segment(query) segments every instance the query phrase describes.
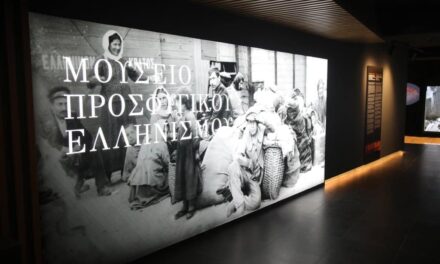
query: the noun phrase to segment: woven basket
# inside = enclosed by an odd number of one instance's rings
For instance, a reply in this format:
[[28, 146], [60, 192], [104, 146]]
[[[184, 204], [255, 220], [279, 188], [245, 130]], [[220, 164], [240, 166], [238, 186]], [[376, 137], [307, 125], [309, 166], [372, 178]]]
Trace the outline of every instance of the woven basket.
[[283, 179], [284, 169], [282, 150], [278, 145], [273, 145], [265, 147], [264, 158], [264, 174], [262, 182], [262, 190], [263, 198], [276, 199], [279, 195], [279, 193]]
[[175, 198], [175, 191], [176, 173], [176, 163], [171, 162], [169, 163], [168, 174], [168, 183], [171, 196], [171, 203], [173, 204], [177, 202]]

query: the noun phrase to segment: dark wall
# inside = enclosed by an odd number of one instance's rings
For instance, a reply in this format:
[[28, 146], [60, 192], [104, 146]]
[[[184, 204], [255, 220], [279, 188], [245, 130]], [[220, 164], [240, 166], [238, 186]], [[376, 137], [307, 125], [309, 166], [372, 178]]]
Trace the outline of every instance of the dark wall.
[[384, 58], [384, 78], [390, 77], [388, 79], [384, 79], [384, 99], [382, 121], [382, 132], [383, 146], [381, 156], [387, 155], [399, 149], [403, 149], [405, 132], [405, 127], [406, 121], [405, 117], [406, 105], [406, 87], [408, 72], [408, 48], [397, 46], [391, 50], [388, 46], [384, 51], [382, 48], [382, 58]]
[[388, 46], [382, 44], [372, 45], [352, 45], [348, 48], [340, 44], [333, 49], [329, 50], [328, 56], [329, 60], [327, 130], [326, 149], [326, 179], [364, 164], [363, 163], [364, 132], [366, 95], [366, 69], [367, 65], [382, 67], [384, 75], [383, 88], [382, 127], [382, 147], [381, 156], [387, 155], [403, 148], [403, 142], [405, 122], [405, 94], [407, 67], [406, 61], [407, 55], [406, 47], [396, 47], [391, 51]]
[[155, 1], [133, 4], [126, 7], [83, 0], [58, 2], [53, 3], [41, 0], [30, 0], [30, 11], [71, 18], [175, 34], [198, 38], [251, 46], [293, 53], [328, 58], [328, 100], [326, 152], [326, 179], [363, 164], [364, 119], [365, 99], [366, 65], [383, 66], [387, 71], [384, 87], [384, 108], [382, 137], [383, 155], [402, 149], [405, 117], [404, 101], [406, 77], [406, 54], [404, 48], [395, 47], [390, 56], [389, 47], [383, 44], [370, 45], [339, 42], [296, 31], [292, 29], [247, 17], [235, 15], [227, 12], [215, 10], [185, 2]]
[[0, 114], [0, 258], [3, 263], [25, 263], [33, 261], [41, 248], [38, 220], [39, 219], [38, 202], [36, 158], [33, 124], [33, 100], [31, 86], [29, 37], [28, 30], [27, 11], [24, 0], [17, 1], [0, 1]]
[[420, 98], [419, 102], [407, 107], [406, 116], [406, 127], [405, 131], [407, 135], [416, 136], [440, 137], [439, 133], [434, 133], [424, 132], [424, 122], [425, 108], [426, 90], [427, 86], [431, 85], [435, 86], [440, 85], [440, 76], [439, 72], [440, 66], [440, 60], [418, 60], [409, 62], [408, 71], [408, 82], [415, 84], [420, 87]]

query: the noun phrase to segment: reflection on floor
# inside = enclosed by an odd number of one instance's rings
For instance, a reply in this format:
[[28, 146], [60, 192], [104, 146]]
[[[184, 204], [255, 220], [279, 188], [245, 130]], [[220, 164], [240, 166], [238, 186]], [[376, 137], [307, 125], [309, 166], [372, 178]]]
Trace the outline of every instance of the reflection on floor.
[[440, 263], [440, 167], [438, 163], [440, 155], [440, 145], [405, 145], [405, 154], [397, 158], [390, 159], [388, 163], [365, 171], [363, 176], [334, 188], [317, 188], [304, 194], [220, 227], [141, 259], [136, 263], [318, 263]]
[[325, 181], [325, 192], [332, 192], [339, 188], [346, 186], [344, 185], [349, 185], [354, 182], [359, 181], [363, 177], [369, 177], [372, 170], [379, 170], [383, 167], [389, 166], [389, 163], [397, 159], [401, 159], [405, 152], [401, 151], [398, 151], [383, 157], [377, 160], [361, 166], [333, 177]]

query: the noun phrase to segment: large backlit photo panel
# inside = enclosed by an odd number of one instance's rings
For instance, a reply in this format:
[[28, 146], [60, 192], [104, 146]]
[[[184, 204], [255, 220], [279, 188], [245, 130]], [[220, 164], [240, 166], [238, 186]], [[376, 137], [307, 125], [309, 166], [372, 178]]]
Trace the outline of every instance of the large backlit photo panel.
[[40, 198], [45, 259], [50, 263], [112, 263], [127, 262], [255, 211], [320, 184], [324, 182], [327, 81], [327, 60], [283, 52], [123, 27], [29, 13], [35, 123], [39, 162]]

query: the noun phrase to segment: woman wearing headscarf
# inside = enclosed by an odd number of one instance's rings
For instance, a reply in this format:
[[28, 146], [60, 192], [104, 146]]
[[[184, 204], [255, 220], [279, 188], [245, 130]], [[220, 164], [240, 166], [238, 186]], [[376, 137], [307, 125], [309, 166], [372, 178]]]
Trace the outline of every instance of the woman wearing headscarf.
[[175, 214], [175, 220], [186, 215], [186, 218], [189, 219], [193, 217], [196, 211], [196, 199], [202, 191], [202, 186], [201, 173], [199, 165], [200, 158], [198, 154], [199, 143], [200, 141], [198, 133], [197, 122], [196, 118], [192, 110], [192, 105], [191, 90], [183, 88], [179, 90], [178, 94], [183, 95], [179, 103], [182, 115], [181, 119], [179, 120], [177, 148], [176, 167], [176, 177], [174, 194], [176, 202], [179, 201], [183, 201], [183, 207]]
[[128, 184], [130, 187], [130, 192], [129, 201], [132, 209], [140, 209], [152, 204], [159, 202], [169, 194], [168, 181], [168, 173], [171, 154], [175, 148], [171, 140], [167, 140], [161, 135], [166, 135], [169, 130], [169, 123], [177, 122], [177, 112], [172, 110], [170, 96], [164, 87], [158, 87], [153, 94], [154, 102], [156, 105], [154, 109], [158, 109], [152, 115], [150, 121], [150, 127], [149, 144], [143, 144], [140, 149], [136, 164], [128, 180]]
[[113, 30], [109, 30], [103, 35], [102, 44], [104, 50], [104, 54], [95, 60], [105, 59], [108, 63], [100, 63], [98, 69], [98, 75], [101, 80], [106, 80], [111, 70], [111, 76], [109, 81], [104, 83], [99, 81], [93, 72], [87, 87], [92, 89], [97, 86], [101, 86], [100, 94], [104, 97], [107, 102], [112, 95], [116, 94], [120, 94], [125, 102], [122, 102], [118, 97], [113, 97], [112, 108], [114, 113], [119, 113], [125, 103], [125, 110], [121, 115], [117, 117], [111, 114], [108, 107], [101, 108], [99, 124], [104, 134], [107, 145], [112, 149], [102, 151], [103, 160], [106, 173], [109, 179], [113, 171], [123, 170], [126, 148], [124, 148], [125, 142], [121, 139], [119, 143], [119, 148], [114, 149], [121, 127], [125, 127], [130, 124], [135, 124], [136, 120], [133, 116], [129, 116], [130, 109], [133, 109], [133, 105], [128, 96], [131, 92], [130, 86], [127, 82], [129, 78], [134, 81], [138, 79], [140, 74], [128, 61], [127, 59], [122, 57], [123, 51], [123, 40], [120, 34]]

